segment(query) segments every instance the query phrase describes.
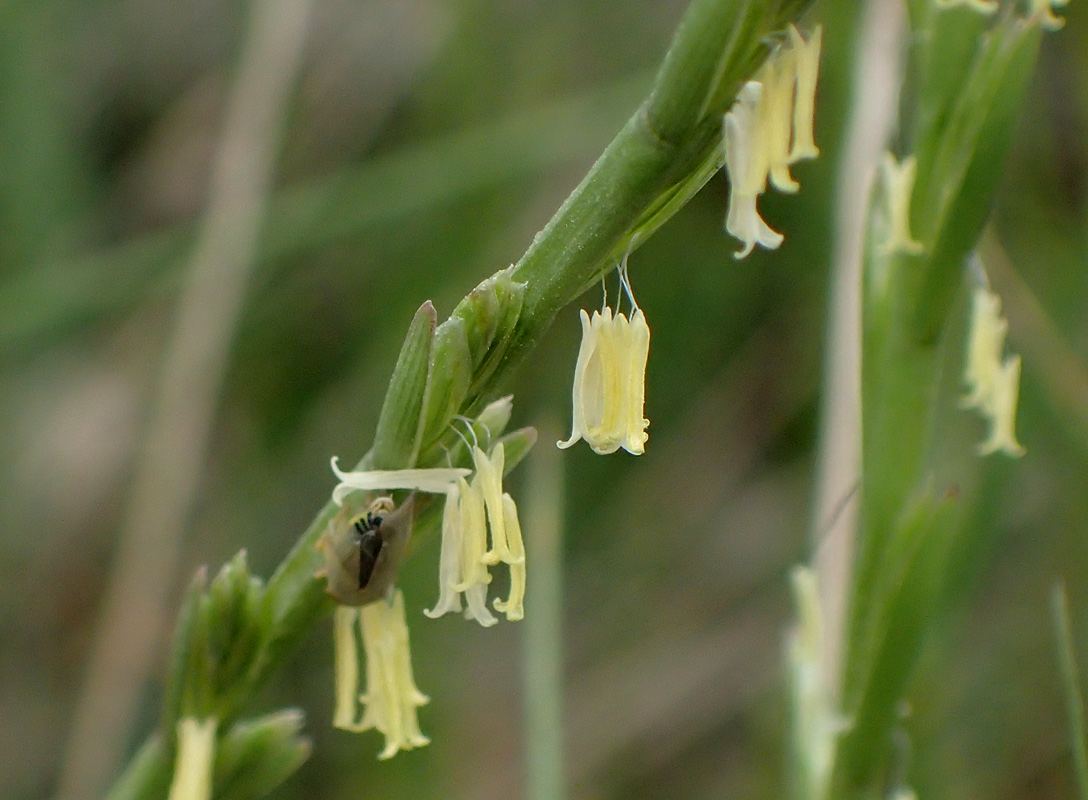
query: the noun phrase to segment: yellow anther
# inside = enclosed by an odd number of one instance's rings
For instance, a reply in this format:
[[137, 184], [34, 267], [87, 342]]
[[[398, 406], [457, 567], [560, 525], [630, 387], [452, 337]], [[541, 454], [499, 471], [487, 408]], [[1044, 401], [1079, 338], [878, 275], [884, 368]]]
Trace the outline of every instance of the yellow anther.
[[914, 239], [910, 230], [910, 210], [917, 163], [913, 155], [899, 163], [891, 153], [886, 152], [882, 158], [881, 163], [886, 209], [887, 233], [885, 240], [879, 248], [884, 255], [897, 253], [918, 254], [924, 249], [922, 243]]

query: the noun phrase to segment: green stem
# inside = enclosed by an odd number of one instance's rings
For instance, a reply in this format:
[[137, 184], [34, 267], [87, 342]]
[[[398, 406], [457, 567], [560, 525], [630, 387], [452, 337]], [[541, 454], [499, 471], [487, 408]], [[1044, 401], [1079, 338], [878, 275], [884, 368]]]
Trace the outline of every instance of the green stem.
[[[650, 100], [627, 123], [514, 268], [513, 279], [528, 284], [514, 340], [487, 387], [486, 395], [498, 396], [505, 381], [543, 335], [555, 314], [614, 265], [614, 253], [625, 246], [628, 232], [672, 184], [683, 181], [676, 164], [697, 165], [706, 160], [705, 150], [719, 146], [720, 118], [729, 105], [728, 99], [707, 113], [711, 122], [699, 122], [686, 139], [674, 135], [672, 142], [665, 142], [648, 128], [649, 110], [653, 108], [658, 128], [672, 132], [687, 108], [664, 102], [672, 91], [683, 93], [691, 104], [722, 92], [704, 81], [701, 92], [691, 88], [694, 78], [680, 74], [675, 66], [659, 77]], [[275, 634], [258, 675], [265, 677], [306, 633], [314, 620], [331, 608], [322, 581], [313, 578], [321, 564], [315, 546], [336, 509], [330, 502], [324, 507], [272, 577], [268, 589], [268, 609]], [[695, 64], [712, 57], [717, 64], [722, 55], [707, 52], [706, 41], [731, 42], [743, 26], [748, 47], [727, 45], [727, 51], [738, 55], [721, 70], [719, 80], [735, 88], [758, 67], [763, 38], [788, 20], [786, 10], [753, 0], [695, 0], [688, 12], [701, 21], [700, 36], [677, 37], [665, 64], [693, 59]], [[789, 0], [779, 5], [795, 12], [807, 3]], [[760, 8], [758, 22], [752, 21], [754, 7]]]
[[1000, 168], [1039, 45], [1039, 28], [1013, 16], [988, 21], [980, 15], [939, 11], [929, 3], [913, 3], [911, 49], [903, 107], [900, 160], [916, 157], [916, 178], [909, 200], [909, 227], [922, 246], [919, 252], [887, 248], [889, 225], [884, 182], [873, 196], [865, 245], [862, 296], [862, 512], [849, 613], [848, 647], [843, 682], [843, 710], [854, 722], [840, 743], [835, 766], [837, 794], [844, 796], [870, 794], [893, 763], [893, 729], [927, 630], [938, 608], [951, 545], [959, 532], [965, 491], [979, 463], [967, 446], [939, 434], [938, 422], [954, 407], [959, 396], [957, 343], [951, 339], [959, 311], [953, 302], [965, 276], [965, 260], [976, 246], [1001, 175]]
[[720, 145], [721, 118], [742, 84], [768, 53], [763, 39], [808, 3], [792, 0], [776, 4], [743, 0], [695, 1], [682, 22], [649, 98], [631, 118], [517, 264], [512, 277], [528, 284], [517, 344], [521, 350], [532, 346], [557, 312], [598, 279], [628, 247], [631, 234], [645, 217], [655, 212], [657, 201], [698, 170]]
[[[766, 57], [768, 36], [802, 11], [811, 0], [693, 0], [682, 22], [651, 94], [624, 127], [517, 264], [511, 277], [526, 286], [521, 312], [510, 344], [496, 368], [462, 405], [463, 412], [479, 407], [485, 399], [498, 396], [511, 374], [541, 338], [557, 313], [617, 262], [640, 225], [652, 219], [655, 227], [663, 222], [662, 206], [674, 213], [683, 205], [675, 199], [679, 188], [690, 196], [693, 176], [698, 175], [720, 146], [721, 118], [739, 87]], [[322, 562], [315, 546], [337, 509], [330, 501], [321, 509], [269, 581], [262, 606], [265, 641], [246, 681], [246, 691], [232, 691], [224, 709], [224, 719], [230, 718], [308, 633], [313, 624], [333, 607], [322, 580], [315, 577]], [[390, 432], [377, 430], [376, 442]], [[122, 780], [133, 779], [131, 770]]]

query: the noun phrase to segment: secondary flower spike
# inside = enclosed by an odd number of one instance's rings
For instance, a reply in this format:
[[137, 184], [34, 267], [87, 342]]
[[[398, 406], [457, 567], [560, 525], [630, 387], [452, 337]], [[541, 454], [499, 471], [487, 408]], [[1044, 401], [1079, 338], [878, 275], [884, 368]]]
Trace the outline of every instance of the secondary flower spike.
[[[378, 759], [388, 759], [400, 750], [409, 750], [429, 743], [429, 739], [421, 733], [416, 709], [430, 700], [417, 688], [412, 670], [408, 634], [402, 593], [397, 589], [389, 602], [382, 600], [360, 608], [342, 607], [337, 609], [335, 622], [337, 695], [334, 725], [339, 728], [357, 732], [374, 728], [385, 736], [385, 746]], [[358, 648], [355, 637], [356, 628], [360, 631], [366, 658], [366, 691], [358, 695]], [[356, 697], [366, 705], [360, 722], [354, 722]]]
[[1014, 457], [1022, 456], [1025, 451], [1015, 437], [1015, 418], [1018, 401], [1021, 360], [1016, 354], [1002, 359], [1008, 324], [1000, 315], [1000, 298], [981, 285], [975, 291], [972, 298], [970, 328], [968, 338], [964, 380], [968, 387], [968, 393], [961, 401], [961, 406], [976, 409], [986, 418], [990, 426], [988, 438], [979, 447], [979, 454], [987, 455], [1001, 450]]
[[783, 242], [782, 235], [770, 228], [758, 213], [757, 197], [766, 191], [768, 179], [780, 191], [795, 193], [800, 187], [789, 172], [790, 165], [800, 160], [817, 157], [819, 151], [813, 139], [813, 119], [822, 31], [819, 26], [806, 41], [794, 27], [788, 29], [789, 41], [778, 48], [753, 79], [743, 86], [732, 109], [723, 118], [724, 165], [730, 177], [730, 196], [725, 229], [744, 244], [735, 256], [744, 258], [758, 245], [773, 250]]
[[562, 450], [584, 439], [597, 454], [610, 454], [621, 448], [635, 455], [643, 454], [648, 435], [645, 430], [649, 423], [644, 417], [644, 384], [650, 337], [650, 332], [643, 312], [635, 305], [630, 321], [622, 312], [613, 316], [610, 307], [593, 313], [592, 319], [583, 308], [580, 313], [583, 335], [576, 366], [572, 392], [572, 433], [568, 439], [557, 444]]

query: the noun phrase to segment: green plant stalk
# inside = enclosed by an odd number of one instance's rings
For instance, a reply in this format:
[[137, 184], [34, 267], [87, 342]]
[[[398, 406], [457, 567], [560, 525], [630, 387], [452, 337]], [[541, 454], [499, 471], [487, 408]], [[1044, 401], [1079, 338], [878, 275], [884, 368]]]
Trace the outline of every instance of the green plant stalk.
[[[950, 107], [918, 116], [918, 126], [938, 128], [945, 135], [935, 140], [930, 130], [917, 130], [911, 140], [928, 149], [916, 151], [918, 172], [910, 210], [915, 234], [926, 246], [924, 254], [881, 257], [871, 240], [866, 257], [863, 334], [863, 460], [865, 467], [864, 515], [871, 527], [890, 532], [909, 496], [924, 478], [926, 449], [931, 445], [928, 423], [934, 406], [941, 335], [964, 271], [965, 258], [974, 249], [985, 224], [1016, 117], [1040, 42], [1039, 29], [1012, 21], [987, 36]], [[884, 292], [873, 286], [877, 272], [890, 276]], [[954, 68], [942, 61], [931, 68], [946, 71]]]
[[[606, 270], [612, 268], [630, 230], [672, 184], [683, 182], [675, 163], [696, 140], [705, 152], [719, 147], [720, 117], [728, 107], [727, 101], [713, 113], [712, 127], [700, 122], [688, 139], [662, 140], [648, 122], [663, 117], [662, 130], [675, 131], [677, 117], [693, 116], [689, 106], [672, 109], [661, 99], [677, 92], [701, 102], [715, 90], [704, 82], [711, 79], [704, 69], [697, 76], [685, 75], [674, 66], [660, 76], [649, 99], [630, 120], [515, 267], [512, 278], [526, 284], [524, 303], [513, 340], [486, 389], [465, 402], [466, 411], [481, 405], [485, 396], [498, 396], [510, 374], [541, 337], [559, 309], [573, 301]], [[748, 23], [745, 47], [721, 78], [736, 87], [759, 66], [758, 54], [767, 54], [760, 42], [808, 3], [791, 0], [774, 6], [749, 0], [694, 0], [665, 62], [718, 63], [723, 58], [721, 41], [732, 54], [742, 49], [733, 45], [740, 23]], [[277, 632], [264, 667], [257, 676], [262, 679], [298, 641], [315, 619], [332, 608], [322, 582], [313, 577], [319, 565], [314, 547], [336, 510], [330, 502], [317, 516], [268, 583], [270, 624]], [[689, 166], [705, 160], [707, 152], [680, 162]], [[760, 8], [758, 20], [752, 21], [752, 8]], [[702, 93], [692, 90], [692, 84], [701, 82]], [[360, 467], [370, 465], [365, 456]]]
[[844, 712], [854, 723], [841, 742], [836, 763], [836, 791], [843, 796], [871, 793], [890, 756], [890, 730], [897, 724], [896, 707], [904, 695], [929, 622], [936, 612], [950, 545], [959, 528], [958, 491], [953, 483], [935, 484], [940, 465], [935, 459], [934, 421], [940, 409], [957, 401], [948, 395], [940, 372], [953, 345], [946, 340], [954, 298], [964, 279], [966, 259], [978, 242], [1000, 175], [1000, 167], [1039, 46], [1039, 29], [1009, 15], [991, 24], [971, 9], [937, 10], [932, 3], [912, 2], [913, 49], [908, 63], [900, 157], [916, 156], [918, 172], [911, 198], [910, 230], [924, 246], [921, 254], [883, 252], [882, 190], [874, 195], [864, 259], [862, 303], [862, 508], [843, 684]]
[[[768, 53], [767, 37], [801, 12], [811, 0], [694, 0], [685, 14], [651, 94], [610, 145], [514, 268], [511, 278], [525, 287], [515, 328], [497, 362], [485, 358], [488, 375], [461, 404], [463, 413], [479, 409], [487, 399], [498, 396], [512, 373], [542, 336], [557, 313], [616, 263], [641, 225], [663, 223], [662, 210], [679, 211], [678, 195], [692, 194], [693, 176], [703, 170], [720, 146], [721, 119], [743, 81], [749, 78]], [[219, 705], [225, 722], [234, 719], [250, 696], [298, 644], [313, 624], [333, 608], [323, 581], [315, 577], [321, 562], [315, 545], [337, 510], [330, 501], [316, 516], [269, 581], [260, 611], [264, 639], [242, 688], [234, 687]], [[129, 797], [144, 797], [140, 790], [162, 780], [161, 770], [169, 767], [169, 758], [152, 758], [153, 748], [120, 781]], [[390, 441], [390, 430], [377, 430], [374, 441]], [[389, 395], [403, 391], [395, 373]], [[401, 421], [382, 414], [382, 423], [399, 425]], [[369, 454], [359, 464], [363, 469], [372, 463]], [[164, 720], [168, 732], [177, 720]], [[421, 466], [433, 466], [421, 458]], [[409, 465], [385, 464], [387, 468]]]
[[872, 587], [864, 609], [857, 609], [866, 649], [854, 651], [852, 655], [864, 668], [858, 674], [856, 691], [862, 699], [852, 714], [851, 729], [841, 748], [843, 766], [856, 787], [868, 779], [887, 754], [888, 731], [898, 724], [899, 709], [919, 646], [940, 598], [948, 555], [959, 521], [959, 507], [955, 493], [945, 491], [938, 496], [928, 492], [919, 497], [896, 528], [887, 549], [886, 559], [889, 567], [880, 574], [878, 584]]
[[[1012, 21], [989, 36], [950, 109], [921, 118], [919, 124], [938, 126], [947, 133], [944, 139], [932, 139], [925, 130], [916, 133], [914, 140], [945, 152], [954, 151], [959, 155], [955, 167], [945, 166], [951, 156], [936, 159], [918, 151], [919, 173], [912, 199], [912, 223], [927, 249], [920, 255], [880, 256], [872, 232], [867, 249], [863, 301], [863, 519], [866, 530], [859, 575], [859, 592], [863, 593], [881, 564], [885, 542], [891, 537], [909, 501], [927, 480], [927, 452], [932, 444], [930, 425], [937, 402], [941, 338], [955, 292], [963, 277], [965, 259], [977, 243], [1000, 173], [999, 168], [1039, 44], [1038, 30]], [[947, 123], [949, 118], [969, 113], [977, 118], [970, 126]], [[987, 66], [986, 81], [979, 78], [979, 61]], [[941, 173], [921, 172], [925, 163]]]
[[1058, 657], [1066, 703], [1071, 747], [1079, 796], [1080, 800], [1088, 800], [1088, 735], [1085, 728], [1084, 703], [1081, 688], [1081, 681], [1076, 659], [1068, 607], [1068, 601], [1064, 583], [1059, 583], [1054, 587], [1051, 599]]

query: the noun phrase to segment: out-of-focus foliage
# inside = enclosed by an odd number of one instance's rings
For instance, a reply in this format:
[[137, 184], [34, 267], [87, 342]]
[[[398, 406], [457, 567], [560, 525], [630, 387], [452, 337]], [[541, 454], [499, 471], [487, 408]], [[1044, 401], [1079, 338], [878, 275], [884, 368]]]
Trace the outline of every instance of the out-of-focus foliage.
[[[429, 296], [443, 317], [478, 280], [517, 258], [640, 100], [683, 7], [683, 2], [321, 0], [292, 109], [262, 256], [235, 347], [176, 597], [200, 563], [219, 565], [245, 546], [253, 573], [268, 576], [331, 490], [328, 455], [358, 458], [375, 426], [383, 390], [411, 313]], [[719, 178], [631, 259], [631, 278], [654, 333], [646, 386], [650, 439], [645, 456], [600, 458], [578, 447], [566, 455], [566, 664], [568, 769], [574, 797], [782, 796], [785, 746], [782, 636], [790, 617], [787, 569], [805, 557], [834, 185], [857, 10], [850, 0], [822, 0], [810, 17], [824, 24], [825, 51], [817, 111], [820, 160], [799, 166], [800, 194], [765, 198], [764, 213], [787, 240], [780, 250], [736, 262], [722, 227], [727, 185]], [[193, 220], [205, 197], [208, 159], [244, 20], [243, 4], [222, 2], [89, 4], [60, 0], [18, 0], [0, 8], [0, 486], [0, 737], [2, 797], [46, 797], [54, 785], [130, 474]], [[1010, 309], [1011, 341], [1025, 357], [1019, 432], [1029, 454], [1018, 462], [991, 459], [948, 606], [910, 690], [911, 776], [919, 797], [1067, 797], [1074, 787], [1046, 597], [1056, 574], [1068, 578], [1074, 640], [1088, 653], [1088, 529], [1086, 420], [1072, 417], [1054, 393], [1077, 377], [1043, 370]], [[274, 797], [510, 798], [520, 795], [521, 716], [516, 625], [484, 631], [452, 618], [429, 623], [420, 613], [436, 592], [437, 542], [430, 542], [403, 570], [418, 684], [432, 699], [420, 719], [433, 744], [378, 764], [379, 738], [333, 731], [330, 630], [318, 630], [250, 711], [302, 706], [314, 754]], [[1084, 368], [1088, 361], [1088, 8], [1072, 0], [1063, 32], [1047, 36], [998, 198], [995, 225], [1019, 274]], [[571, 308], [517, 378], [514, 426], [539, 424], [542, 448], [564, 433], [579, 325]], [[163, 687], [150, 687], [131, 747], [153, 726]]]

